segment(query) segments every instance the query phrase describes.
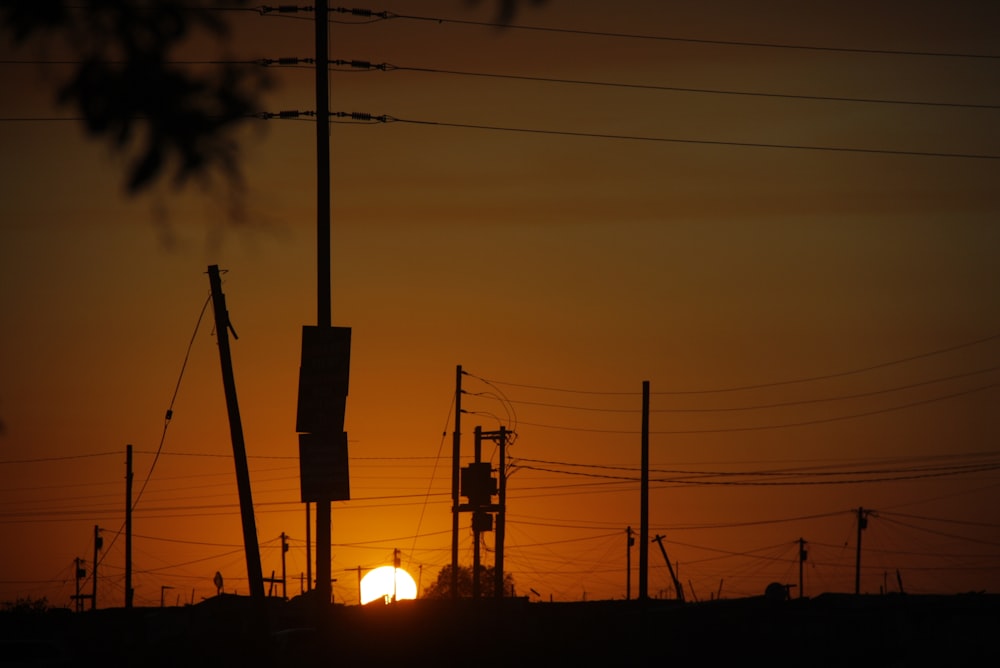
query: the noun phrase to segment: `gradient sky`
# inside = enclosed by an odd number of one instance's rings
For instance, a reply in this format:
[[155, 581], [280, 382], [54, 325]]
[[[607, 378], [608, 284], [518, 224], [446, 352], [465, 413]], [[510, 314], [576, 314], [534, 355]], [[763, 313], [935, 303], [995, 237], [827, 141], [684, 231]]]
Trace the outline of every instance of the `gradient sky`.
[[[864, 535], [862, 590], [896, 589], [896, 568], [910, 592], [1000, 591], [1000, 419], [1000, 262], [1000, 70], [994, 2], [859, 2], [605, 2], [523, 3], [510, 28], [468, 24], [494, 20], [496, 3], [385, 1], [370, 8], [418, 17], [331, 27], [331, 58], [383, 61], [407, 70], [331, 73], [331, 109], [391, 115], [400, 123], [333, 125], [333, 320], [354, 330], [348, 413], [353, 500], [333, 506], [334, 598], [357, 603], [356, 570], [391, 564], [394, 547], [423, 587], [450, 561], [450, 453], [456, 364], [464, 367], [463, 453], [471, 455], [473, 426], [514, 428], [506, 561], [520, 592], [567, 600], [625, 597], [625, 527], [639, 528], [640, 386], [651, 382], [651, 524], [698, 597], [759, 595], [769, 582], [798, 583], [797, 539], [810, 542], [805, 592], [853, 591], [857, 507], [874, 510]], [[135, 517], [136, 602], [209, 597], [217, 569], [231, 591], [248, 592], [226, 411], [210, 312], [200, 324], [173, 404], [186, 351], [208, 293], [207, 265], [219, 264], [237, 340], [232, 345], [266, 575], [280, 568], [278, 535], [289, 534], [290, 594], [306, 567], [294, 428], [301, 326], [316, 323], [314, 127], [310, 121], [251, 122], [243, 146], [245, 218], [234, 221], [224, 187], [124, 196], [123, 160], [69, 121], [0, 122], [0, 520], [5, 536], [0, 601], [30, 595], [68, 606], [74, 557], [90, 560], [95, 523], [106, 536], [100, 606], [123, 604], [124, 446], [135, 445], [137, 489], [150, 470], [171, 404], [174, 413]], [[232, 39], [221, 49], [196, 44], [178, 58], [313, 56], [312, 21], [234, 13]], [[4, 63], [0, 118], [72, 116], [51, 102], [65, 66]], [[267, 109], [314, 109], [311, 68], [273, 69]], [[656, 545], [650, 548], [650, 594], [671, 591]], [[12, 50], [4, 39], [2, 60], [58, 59], [59, 48]], [[622, 84], [605, 86], [448, 74], [445, 70]], [[461, 559], [471, 564], [471, 536], [464, 516]], [[632, 138], [515, 132], [511, 128]], [[846, 49], [774, 48], [749, 43]], [[517, 25], [580, 31], [524, 30]]]

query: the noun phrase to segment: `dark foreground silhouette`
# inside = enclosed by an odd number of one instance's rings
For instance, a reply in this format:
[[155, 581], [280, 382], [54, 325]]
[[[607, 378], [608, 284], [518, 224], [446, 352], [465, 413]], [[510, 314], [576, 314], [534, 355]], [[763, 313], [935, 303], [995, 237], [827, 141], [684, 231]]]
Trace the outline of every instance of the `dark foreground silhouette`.
[[970, 594], [934, 597], [903, 595], [871, 596], [824, 595], [812, 599], [781, 601], [758, 598], [682, 604], [671, 601], [604, 601], [576, 603], [534, 603], [524, 599], [403, 601], [393, 605], [319, 607], [306, 598], [268, 601], [266, 629], [260, 629], [259, 609], [249, 598], [223, 595], [192, 606], [169, 608], [111, 609], [76, 614], [64, 609], [26, 615], [0, 614], [0, 666], [408, 666], [615, 665], [651, 665], [926, 666], [1000, 665], [996, 638], [1000, 628], [1000, 596]]

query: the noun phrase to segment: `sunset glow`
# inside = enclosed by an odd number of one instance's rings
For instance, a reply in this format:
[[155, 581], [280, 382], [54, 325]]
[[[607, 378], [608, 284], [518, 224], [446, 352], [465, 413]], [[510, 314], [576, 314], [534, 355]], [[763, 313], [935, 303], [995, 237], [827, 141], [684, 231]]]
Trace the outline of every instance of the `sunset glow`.
[[417, 595], [417, 585], [411, 576], [403, 569], [390, 566], [384, 566], [375, 569], [366, 574], [361, 581], [361, 603], [364, 604], [384, 598], [387, 603], [397, 600], [415, 599]]
[[[474, 461], [474, 428], [510, 430], [504, 565], [516, 593], [537, 602], [636, 598], [640, 544], [628, 545], [627, 529], [639, 531], [642, 382], [650, 381], [650, 540], [659, 535], [689, 600], [761, 596], [770, 582], [792, 585], [792, 596], [854, 591], [858, 540], [862, 592], [1000, 592], [1000, 170], [1000, 3], [837, 2], [780, 4], [553, 0], [519, 3], [514, 26], [494, 26], [497, 2], [384, 0], [377, 10], [430, 17], [330, 21], [332, 58], [385, 63], [383, 68], [331, 67], [332, 142], [332, 324], [352, 328], [346, 419], [351, 498], [331, 505], [333, 601], [351, 606], [391, 594], [392, 563], [401, 563], [426, 588], [452, 561], [452, 446], [458, 396], [462, 467]], [[249, 117], [240, 137], [243, 183], [162, 180], [138, 198], [124, 194], [130, 156], [89, 137], [76, 109], [55, 103], [61, 82], [73, 72], [66, 42], [14, 47], [5, 31], [1, 43], [0, 147], [0, 521], [5, 549], [0, 602], [40, 597], [61, 608], [91, 586], [94, 526], [100, 527], [97, 608], [124, 605], [125, 446], [134, 452], [134, 586], [136, 606], [196, 601], [216, 596], [215, 572], [223, 574], [225, 594], [249, 592], [233, 451], [206, 268], [219, 265], [233, 331], [231, 344], [264, 576], [285, 574], [288, 598], [310, 591], [316, 516], [302, 504], [296, 419], [302, 329], [317, 319], [315, 119]], [[169, 58], [202, 69], [217, 61], [312, 56], [312, 20], [244, 11], [222, 13], [230, 28], [226, 42], [202, 35]], [[266, 66], [265, 111], [315, 109], [315, 71], [304, 63]], [[657, 543], [648, 543], [649, 595], [671, 598], [675, 587]], [[472, 568], [471, 513], [460, 514], [458, 565]], [[482, 536], [482, 564], [495, 564], [495, 530]], [[412, 576], [398, 572], [396, 598], [417, 596]], [[480, 452], [496, 473], [500, 455], [491, 441]]]

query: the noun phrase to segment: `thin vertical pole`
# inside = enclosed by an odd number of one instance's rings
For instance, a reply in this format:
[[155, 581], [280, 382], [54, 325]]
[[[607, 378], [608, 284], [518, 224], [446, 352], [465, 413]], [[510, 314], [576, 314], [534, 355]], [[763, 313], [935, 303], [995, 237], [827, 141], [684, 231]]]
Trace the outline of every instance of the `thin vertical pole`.
[[499, 459], [498, 482], [498, 505], [495, 542], [495, 579], [494, 586], [496, 598], [502, 598], [504, 594], [504, 553], [505, 531], [506, 501], [506, 450], [507, 432], [505, 427], [501, 426], [499, 432]]
[[306, 591], [312, 591], [312, 560], [311, 537], [311, 503], [307, 501], [306, 506], [306, 529], [305, 527], [306, 535]]
[[287, 601], [286, 561], [286, 553], [288, 548], [287, 541], [287, 537], [283, 531], [281, 534], [281, 544], [282, 556], [281, 560], [282, 570], [282, 598]]
[[451, 599], [457, 599], [459, 595], [458, 576], [458, 548], [459, 526], [460, 484], [461, 403], [462, 389], [462, 365], [456, 365], [455, 418], [453, 437], [452, 476], [452, 498], [453, 504], [451, 562]]
[[642, 388], [641, 456], [640, 522], [639, 579], [639, 600], [648, 600], [648, 572], [649, 524], [649, 400], [650, 386], [649, 381], [643, 381]]
[[98, 525], [94, 525], [94, 546], [93, 555], [92, 578], [91, 610], [96, 610], [97, 606], [97, 593], [98, 571], [98, 564], [99, 550], [101, 546], [101, 539], [99, 533], [100, 530]]
[[126, 451], [126, 496], [125, 545], [125, 600], [124, 604], [126, 609], [131, 609], [133, 605], [132, 570], [132, 536], [133, 532], [132, 521], [132, 497], [133, 475], [133, 446], [128, 443]]
[[862, 506], [857, 509], [857, 534], [856, 557], [855, 592], [856, 595], [860, 594], [860, 579], [861, 557], [862, 532], [866, 527], [866, 514]]
[[630, 600], [631, 596], [631, 548], [634, 544], [635, 540], [633, 535], [633, 531], [631, 525], [626, 528], [627, 539], [626, 560], [626, 600]]
[[83, 612], [83, 600], [80, 594], [80, 584], [82, 567], [81, 566], [82, 559], [78, 557], [75, 560], [75, 595], [74, 597], [76, 612]]
[[[473, 551], [472, 588], [472, 598], [477, 600], [480, 596], [480, 582], [481, 552], [480, 543], [481, 533], [478, 528], [477, 519], [480, 512], [477, 504], [472, 513], [473, 538], [474, 542]], [[482, 431], [480, 426], [476, 426], [474, 432], [474, 463], [479, 464], [481, 460], [481, 451]]]
[[799, 541], [799, 598], [803, 598], [804, 596], [803, 567], [804, 563], [807, 558], [807, 552], [805, 548], [806, 543], [803, 538], [800, 537]]

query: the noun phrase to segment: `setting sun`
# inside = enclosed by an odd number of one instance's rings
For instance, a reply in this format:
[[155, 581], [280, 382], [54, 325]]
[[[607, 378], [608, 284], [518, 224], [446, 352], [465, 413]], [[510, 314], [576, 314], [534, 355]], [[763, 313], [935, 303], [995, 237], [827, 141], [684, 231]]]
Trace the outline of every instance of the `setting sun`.
[[417, 589], [416, 584], [412, 577], [403, 569], [390, 566], [384, 566], [375, 569], [366, 574], [361, 581], [361, 603], [365, 604], [383, 598], [387, 603], [393, 600], [416, 599]]

